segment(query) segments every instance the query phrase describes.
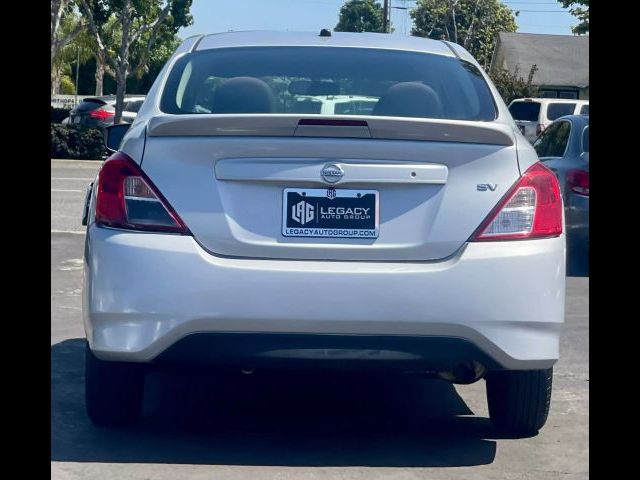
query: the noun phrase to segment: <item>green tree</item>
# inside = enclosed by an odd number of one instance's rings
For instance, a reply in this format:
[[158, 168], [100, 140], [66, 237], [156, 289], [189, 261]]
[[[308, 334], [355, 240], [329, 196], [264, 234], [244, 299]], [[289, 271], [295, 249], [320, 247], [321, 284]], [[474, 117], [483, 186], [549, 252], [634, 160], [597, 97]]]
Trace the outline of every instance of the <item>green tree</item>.
[[570, 8], [570, 13], [575, 16], [580, 20], [580, 23], [572, 28], [573, 33], [580, 35], [589, 33], [589, 0], [558, 0], [564, 8]]
[[60, 91], [62, 94], [71, 95], [75, 94], [75, 86], [74, 82], [70, 76], [66, 74], [62, 74], [60, 81]]
[[517, 98], [523, 98], [538, 97], [540, 93], [539, 87], [533, 84], [533, 79], [538, 68], [535, 64], [531, 66], [528, 76], [525, 80], [520, 74], [518, 65], [513, 72], [502, 68], [492, 68], [490, 76], [498, 91], [506, 104]]
[[383, 33], [383, 8], [379, 3], [373, 0], [348, 0], [341, 8], [339, 15], [339, 22], [333, 30], [339, 32], [372, 32]]
[[[190, 12], [192, 0], [79, 0], [82, 12], [86, 18], [100, 54], [104, 56], [106, 64], [114, 69], [116, 81], [116, 110], [114, 120], [116, 124], [120, 122], [123, 109], [127, 80], [131, 75], [145, 69], [151, 52], [160, 38], [169, 33], [174, 34], [182, 27], [192, 24]], [[96, 17], [95, 12], [99, 11], [102, 19], [114, 18], [119, 31], [119, 41], [112, 50], [104, 41], [103, 31]], [[137, 59], [131, 55], [137, 51]]]
[[[99, 96], [103, 95], [105, 72], [115, 79], [115, 73], [111, 63], [107, 63], [107, 54], [111, 57], [115, 57], [119, 38], [115, 36], [119, 25], [116, 17], [111, 10], [109, 2], [102, 0], [76, 0], [78, 6], [86, 18], [90, 18], [91, 22], [89, 30], [91, 41], [91, 48], [94, 53], [95, 61], [95, 95]], [[86, 13], [90, 11], [90, 16]]]
[[51, 63], [53, 64], [60, 51], [70, 43], [82, 32], [86, 25], [82, 20], [75, 15], [75, 5], [69, 0], [51, 0]]
[[[132, 74], [128, 77], [126, 87], [126, 92], [133, 94], [146, 94], [152, 85], [159, 73], [175, 50], [183, 41], [176, 35], [172, 38], [161, 42], [159, 41], [153, 49], [151, 53], [146, 67], [136, 74]], [[96, 89], [96, 80], [95, 76], [97, 69], [96, 57], [92, 54], [85, 63], [81, 61], [81, 65], [79, 73], [78, 90], [79, 94], [92, 94]], [[103, 84], [103, 95], [115, 94], [116, 90], [116, 86], [115, 77], [109, 73], [109, 69], [105, 72]], [[133, 65], [137, 64], [136, 55], [134, 51], [131, 62]]]
[[[64, 75], [72, 77], [72, 64], [75, 65], [79, 53], [81, 63], [87, 60], [91, 55], [91, 50], [87, 48], [89, 37], [86, 32], [82, 31], [73, 35], [73, 40], [66, 42], [61, 42], [58, 46], [56, 53], [51, 62], [51, 94], [54, 95], [61, 92], [66, 93], [69, 89], [68, 81], [62, 89], [61, 82]], [[59, 28], [59, 36], [70, 38], [69, 33], [75, 31], [80, 21], [75, 13], [70, 12], [62, 19]], [[71, 81], [72, 85], [75, 82]]]
[[[177, 36], [168, 32], [156, 41], [156, 45], [150, 53], [148, 59], [143, 63], [143, 67], [139, 68], [133, 72], [127, 84], [128, 91], [142, 94], [146, 94], [152, 85], [160, 71], [176, 49], [183, 41]], [[144, 53], [137, 48], [132, 54], [133, 64], [140, 64], [139, 56]], [[141, 45], [145, 44], [142, 41]]]
[[499, 32], [514, 32], [518, 29], [513, 12], [506, 6], [497, 0], [417, 0], [416, 7], [409, 12], [414, 22], [412, 35], [450, 41], [462, 45], [486, 68], [489, 64], [494, 50], [496, 38]]

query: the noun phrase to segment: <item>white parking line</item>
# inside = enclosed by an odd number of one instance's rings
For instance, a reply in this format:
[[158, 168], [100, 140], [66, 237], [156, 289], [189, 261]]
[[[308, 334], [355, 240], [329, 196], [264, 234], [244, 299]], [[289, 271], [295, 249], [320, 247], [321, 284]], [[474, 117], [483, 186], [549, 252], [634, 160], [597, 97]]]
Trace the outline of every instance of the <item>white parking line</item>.
[[94, 179], [92, 178], [87, 178], [69, 177], [51, 177], [51, 180], [68, 180], [87, 181], [91, 181]]
[[53, 230], [52, 228], [51, 233], [59, 233], [78, 234], [83, 234], [83, 235], [87, 232], [83, 231], [65, 230]]
[[68, 189], [51, 189], [51, 192], [77, 192], [81, 193], [85, 191], [82, 190]]
[[74, 164], [89, 164], [93, 166], [100, 166], [101, 163], [103, 163], [103, 160], [80, 160], [60, 159], [51, 159], [51, 163], [55, 163], [58, 165], [70, 165], [70, 166]]

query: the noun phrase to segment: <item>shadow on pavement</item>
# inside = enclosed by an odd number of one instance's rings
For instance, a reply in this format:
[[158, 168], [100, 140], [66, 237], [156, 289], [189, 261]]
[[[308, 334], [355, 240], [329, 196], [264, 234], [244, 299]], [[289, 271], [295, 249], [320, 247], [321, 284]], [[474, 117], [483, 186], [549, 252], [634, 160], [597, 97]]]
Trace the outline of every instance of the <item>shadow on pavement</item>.
[[570, 277], [589, 277], [589, 253], [586, 245], [580, 244], [575, 245], [568, 241], [567, 244], [567, 254], [566, 275]]
[[492, 463], [496, 453], [496, 442], [487, 438], [498, 438], [486, 418], [464, 417], [472, 413], [451, 384], [443, 381], [409, 378], [294, 372], [258, 372], [250, 376], [235, 375], [220, 386], [220, 375], [209, 372], [155, 373], [147, 376], [145, 410], [141, 423], [134, 427], [118, 429], [97, 428], [90, 423], [84, 412], [84, 338], [65, 341], [52, 346], [51, 397], [52, 461], [80, 462], [204, 464], [283, 466], [385, 466], [389, 467], [434, 466], [472, 466]]

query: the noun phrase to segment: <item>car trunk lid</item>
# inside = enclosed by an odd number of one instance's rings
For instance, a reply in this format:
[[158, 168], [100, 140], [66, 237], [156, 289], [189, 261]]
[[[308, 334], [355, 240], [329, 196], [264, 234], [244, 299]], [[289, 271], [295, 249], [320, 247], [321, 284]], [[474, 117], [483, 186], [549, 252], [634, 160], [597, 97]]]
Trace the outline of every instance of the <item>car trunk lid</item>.
[[[160, 115], [150, 120], [142, 167], [178, 213], [203, 248], [214, 254], [237, 257], [324, 260], [433, 261], [449, 257], [462, 247], [472, 233], [519, 176], [513, 133], [507, 125], [449, 120], [381, 118], [368, 117], [327, 119], [320, 116], [276, 115]], [[295, 210], [306, 194], [312, 199], [306, 213], [310, 219], [322, 212], [335, 212], [332, 206], [358, 213], [369, 207], [376, 218], [376, 236], [348, 238], [322, 238], [286, 235], [291, 222], [302, 228], [305, 223]], [[342, 171], [339, 180], [326, 174], [334, 167]], [[492, 188], [479, 189], [480, 184], [488, 184]]]

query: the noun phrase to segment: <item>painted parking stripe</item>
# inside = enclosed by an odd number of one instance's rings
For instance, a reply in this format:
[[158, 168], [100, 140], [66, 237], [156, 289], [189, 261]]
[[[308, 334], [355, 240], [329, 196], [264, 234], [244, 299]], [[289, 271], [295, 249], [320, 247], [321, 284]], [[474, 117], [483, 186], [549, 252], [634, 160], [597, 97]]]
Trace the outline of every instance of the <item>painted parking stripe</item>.
[[51, 189], [51, 192], [76, 192], [80, 193], [84, 192], [84, 190], [66, 189]]
[[51, 162], [54, 163], [61, 165], [65, 164], [69, 165], [80, 164], [90, 164], [95, 166], [99, 166], [104, 161], [102, 160], [82, 160], [60, 159], [51, 159]]
[[92, 178], [87, 178], [69, 177], [51, 177], [51, 180], [68, 180], [87, 181], [91, 181], [94, 179]]
[[57, 233], [76, 234], [83, 234], [83, 236], [86, 232], [83, 230], [79, 231], [73, 230], [53, 230], [52, 228], [51, 233]]

